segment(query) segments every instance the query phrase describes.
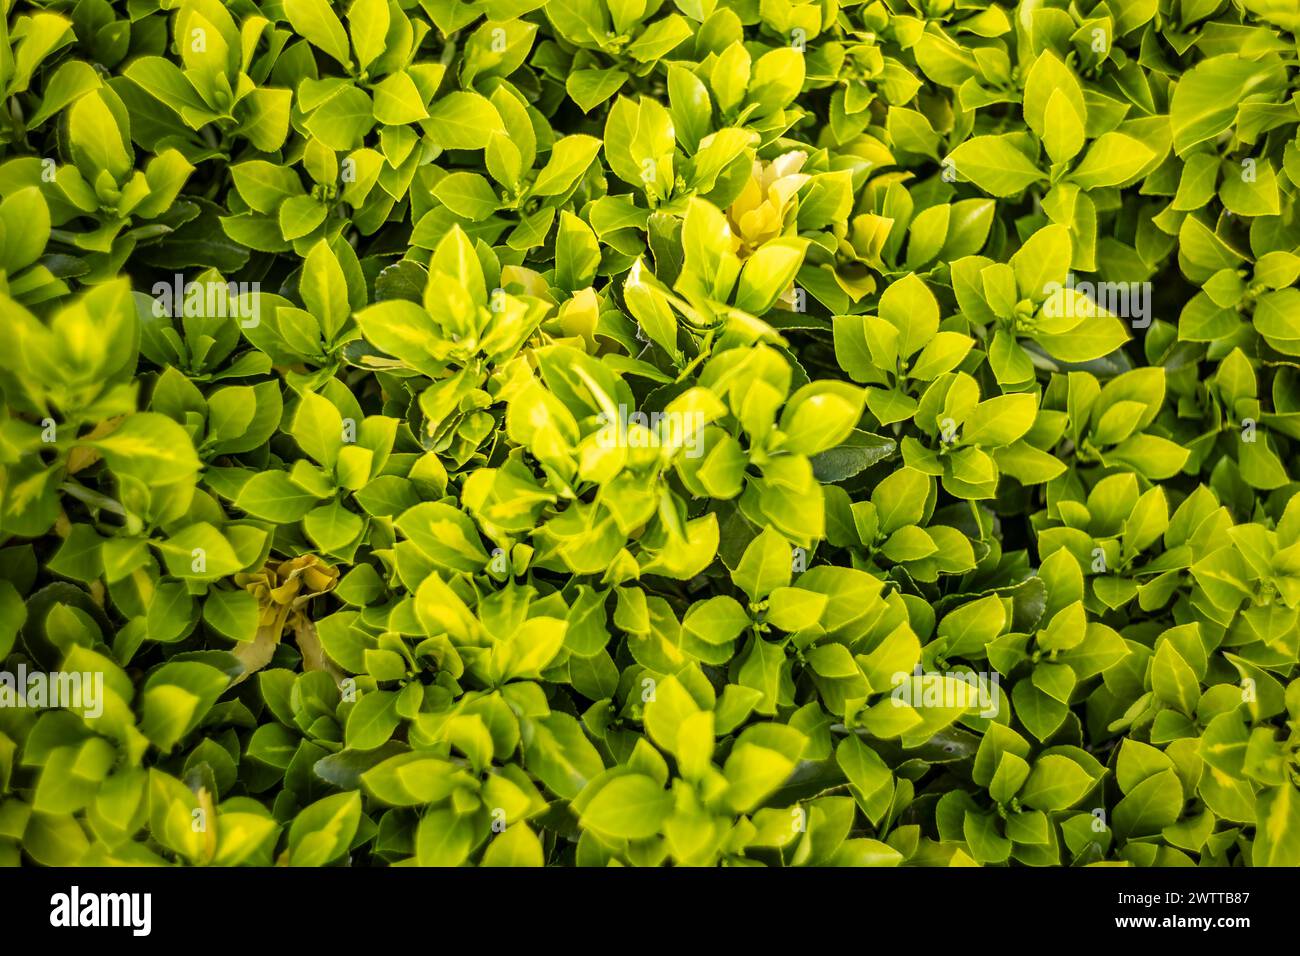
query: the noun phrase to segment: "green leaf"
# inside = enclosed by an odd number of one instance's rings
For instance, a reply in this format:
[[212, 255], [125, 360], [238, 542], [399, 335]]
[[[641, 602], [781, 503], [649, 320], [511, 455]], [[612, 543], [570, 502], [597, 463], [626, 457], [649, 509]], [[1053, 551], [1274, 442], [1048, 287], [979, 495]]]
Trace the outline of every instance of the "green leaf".
[[315, 245], [305, 259], [300, 284], [300, 293], [308, 310], [317, 320], [327, 345], [333, 342], [346, 322], [351, 312], [349, 304], [347, 281], [337, 258], [327, 243], [323, 240]]
[[1154, 151], [1132, 137], [1116, 132], [1109, 132], [1095, 141], [1071, 175], [1072, 181], [1086, 189], [1121, 185], [1136, 176], [1155, 156]]
[[344, 67], [351, 66], [348, 37], [341, 22], [325, 0], [284, 0], [283, 6], [284, 12], [296, 32], [307, 39], [315, 46], [328, 54]]
[[880, 298], [879, 316], [899, 331], [898, 352], [904, 358], [909, 358], [932, 340], [938, 330], [939, 318], [938, 304], [933, 294], [915, 274], [910, 274], [889, 286]]
[[[316, 462], [328, 469], [332, 469], [337, 461], [343, 438], [343, 420], [338, 410], [328, 399], [310, 392], [302, 396], [290, 430], [300, 447]], [[317, 294], [328, 292], [334, 296], [334, 301], [337, 305], [337, 289], [329, 290], [318, 289]]]
[[1158, 832], [1178, 819], [1183, 805], [1182, 786], [1176, 774], [1170, 769], [1146, 778], [1131, 789], [1115, 808], [1114, 823], [1116, 831], [1127, 838], [1140, 837]]
[[609, 839], [643, 839], [659, 833], [672, 806], [672, 797], [652, 778], [637, 773], [616, 777], [600, 788], [586, 805], [581, 816], [582, 825]]
[[958, 174], [974, 183], [986, 192], [997, 197], [1008, 197], [1021, 192], [1030, 185], [1046, 178], [1033, 161], [1017, 148], [1007, 136], [977, 136], [963, 143], [950, 153], [948, 161]]
[[1094, 781], [1088, 773], [1074, 761], [1062, 755], [1045, 755], [1036, 760], [1019, 794], [1022, 803], [1034, 809], [1049, 811], [1066, 809], [1076, 804], [1091, 787]]
[[372, 128], [375, 120], [374, 107], [369, 96], [358, 88], [345, 84], [333, 95], [314, 110], [306, 124], [308, 131], [330, 149], [346, 151], [360, 146], [364, 137]]
[[571, 135], [556, 141], [546, 164], [538, 174], [532, 188], [532, 194], [538, 196], [554, 196], [567, 192], [591, 164], [601, 147], [601, 140], [585, 135]]
[[131, 415], [105, 437], [83, 442], [101, 453], [111, 469], [121, 476], [135, 478], [149, 485], [162, 485], [192, 480], [201, 465], [188, 436], [176, 423], [160, 414], [144, 412]]
[[320, 866], [336, 861], [345, 855], [356, 833], [361, 820], [362, 804], [359, 793], [354, 791], [328, 796], [304, 808], [293, 819], [288, 836], [289, 864], [295, 866]]
[[495, 211], [499, 203], [497, 195], [486, 178], [475, 173], [457, 172], [444, 177], [434, 188], [433, 194], [457, 215], [475, 221], [485, 219]]
[[404, 512], [396, 521], [397, 528], [408, 537], [432, 560], [441, 566], [460, 571], [479, 571], [487, 564], [489, 556], [484, 550], [472, 520], [462, 512], [449, 505], [437, 502], [423, 502]]
[[754, 601], [760, 600], [777, 588], [788, 585], [792, 574], [792, 550], [788, 541], [772, 529], [766, 527], [746, 548], [732, 576], [737, 585]]
[[1032, 426], [1037, 409], [1037, 403], [1031, 394], [1002, 395], [981, 402], [968, 414], [959, 439], [965, 444], [989, 447], [996, 447], [1010, 444], [1025, 435]]
[[1295, 787], [1285, 783], [1265, 790], [1259, 797], [1255, 839], [1252, 850], [1252, 861], [1254, 866], [1296, 866], [1300, 860], [1300, 798]]
[[400, 723], [400, 717], [396, 708], [396, 695], [391, 692], [378, 690], [366, 693], [359, 698], [348, 716], [345, 732], [345, 745], [357, 750], [372, 750], [386, 742]]
[[1180, 155], [1199, 143], [1214, 138], [1231, 125], [1240, 104], [1249, 96], [1271, 96], [1285, 83], [1282, 65], [1271, 56], [1256, 60], [1244, 58], [1234, 51], [1203, 60], [1181, 76], [1175, 86], [1169, 109], [1174, 149]]
[[429, 118], [425, 123], [438, 145], [445, 149], [481, 149], [487, 146], [494, 132], [506, 133], [500, 117], [490, 101], [477, 93], [467, 92], [452, 92], [437, 100], [429, 111]]

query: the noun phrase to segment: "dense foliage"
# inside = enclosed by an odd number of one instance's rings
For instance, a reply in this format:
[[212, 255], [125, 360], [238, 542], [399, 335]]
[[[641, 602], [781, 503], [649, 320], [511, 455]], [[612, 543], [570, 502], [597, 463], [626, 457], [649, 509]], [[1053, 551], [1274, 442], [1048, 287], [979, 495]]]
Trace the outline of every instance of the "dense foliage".
[[4, 4], [0, 83], [0, 862], [249, 864], [1300, 865], [1300, 432], [1299, 13], [1294, 0], [483, 0], [55, 0]]

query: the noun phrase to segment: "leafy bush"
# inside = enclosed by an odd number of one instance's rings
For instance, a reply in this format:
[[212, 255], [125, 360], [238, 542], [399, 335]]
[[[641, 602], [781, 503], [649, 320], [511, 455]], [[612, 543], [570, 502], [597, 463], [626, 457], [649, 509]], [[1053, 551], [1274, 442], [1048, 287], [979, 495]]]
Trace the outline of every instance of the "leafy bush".
[[1300, 221], [1296, 4], [1290, 0], [810, 0], [354, 0], [337, 8], [323, 0], [60, 1], [6, 11], [0, 61], [0, 309], [0, 860], [7, 863], [384, 864], [1300, 865], [1300, 495]]

